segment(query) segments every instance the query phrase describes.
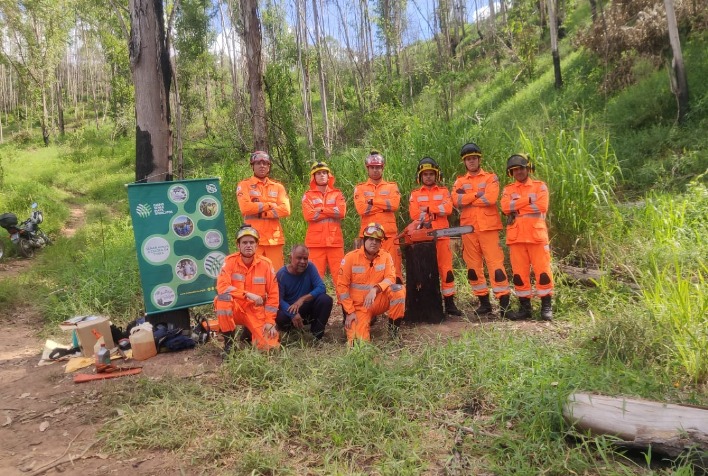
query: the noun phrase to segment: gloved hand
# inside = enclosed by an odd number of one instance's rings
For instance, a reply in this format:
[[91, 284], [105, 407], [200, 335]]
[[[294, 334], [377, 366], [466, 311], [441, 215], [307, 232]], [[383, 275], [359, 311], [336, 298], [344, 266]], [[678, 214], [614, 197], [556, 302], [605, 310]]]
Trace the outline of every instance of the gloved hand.
[[369, 199], [365, 202], [369, 205], [373, 205], [373, 199]]

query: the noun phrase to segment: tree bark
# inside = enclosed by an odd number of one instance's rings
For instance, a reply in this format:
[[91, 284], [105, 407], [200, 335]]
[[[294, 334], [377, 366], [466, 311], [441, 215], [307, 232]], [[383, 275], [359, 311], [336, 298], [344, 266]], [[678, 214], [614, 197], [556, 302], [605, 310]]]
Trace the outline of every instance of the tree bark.
[[560, 58], [558, 46], [558, 24], [555, 0], [546, 0], [548, 11], [548, 19], [550, 30], [551, 45], [555, 82], [555, 88], [558, 89], [562, 88], [563, 84], [562, 80]]
[[171, 72], [169, 54], [166, 45], [163, 5], [161, 0], [130, 0], [130, 11], [131, 29], [129, 42], [130, 62], [135, 89], [136, 135], [136, 182], [157, 182], [172, 180], [170, 115], [169, 92], [171, 84]]
[[63, 104], [63, 95], [62, 86], [61, 75], [57, 69], [56, 95], [57, 111], [57, 119], [59, 130], [60, 135], [63, 136], [65, 135], [65, 126]]
[[305, 129], [308, 147], [308, 154], [311, 160], [315, 160], [311, 98], [310, 93], [310, 85], [309, 62], [307, 58], [307, 51], [308, 47], [306, 17], [306, 12], [307, 4], [305, 0], [296, 0], [296, 5], [297, 13], [296, 20], [296, 44], [298, 59], [298, 65], [301, 81], [301, 92], [305, 125]]
[[689, 110], [689, 95], [687, 78], [683, 60], [679, 34], [674, 7], [673, 0], [664, 0], [666, 10], [670, 43], [672, 48], [673, 57], [672, 64], [672, 90], [677, 100], [678, 109], [677, 120], [679, 123], [683, 123]]
[[320, 102], [323, 125], [323, 144], [326, 158], [329, 159], [331, 152], [331, 143], [330, 128], [327, 104], [327, 93], [325, 77], [322, 61], [322, 52], [319, 22], [319, 18], [317, 0], [312, 0], [313, 12], [315, 31], [315, 43], [320, 89]]
[[403, 254], [405, 259], [406, 273], [406, 323], [424, 322], [437, 324], [443, 321], [445, 317], [443, 309], [442, 298], [439, 282], [439, 275], [437, 265], [436, 244], [432, 242], [422, 242], [403, 247]]
[[708, 408], [669, 404], [644, 400], [577, 393], [571, 395], [563, 408], [563, 415], [566, 420], [580, 430], [589, 430], [595, 434], [610, 434], [623, 440], [618, 444], [624, 447], [639, 448], [650, 448], [654, 451], [676, 457], [694, 447], [708, 451]]
[[250, 94], [250, 104], [254, 150], [268, 150], [268, 140], [265, 101], [263, 86], [262, 41], [261, 23], [258, 14], [258, 0], [240, 0], [241, 17], [243, 22], [242, 38], [245, 47], [248, 73], [248, 86]]

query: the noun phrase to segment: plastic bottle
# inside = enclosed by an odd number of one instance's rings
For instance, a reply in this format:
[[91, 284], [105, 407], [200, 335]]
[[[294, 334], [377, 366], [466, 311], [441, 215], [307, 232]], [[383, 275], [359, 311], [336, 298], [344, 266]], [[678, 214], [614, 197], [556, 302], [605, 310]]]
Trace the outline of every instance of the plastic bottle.
[[110, 351], [106, 348], [105, 343], [102, 343], [100, 349], [96, 354], [96, 362], [95, 362], [97, 366], [102, 365], [110, 365], [111, 362]]
[[151, 326], [142, 327], [146, 325], [144, 324], [132, 329], [129, 339], [132, 350], [132, 357], [137, 360], [145, 360], [157, 355], [157, 350]]

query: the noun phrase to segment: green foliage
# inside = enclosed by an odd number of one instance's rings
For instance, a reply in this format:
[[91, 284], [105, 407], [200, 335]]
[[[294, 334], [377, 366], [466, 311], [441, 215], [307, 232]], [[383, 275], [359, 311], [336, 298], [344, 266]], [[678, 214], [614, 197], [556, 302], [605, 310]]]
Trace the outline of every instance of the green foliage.
[[613, 206], [614, 189], [620, 171], [618, 161], [611, 149], [607, 138], [596, 145], [588, 143], [585, 127], [581, 126], [574, 134], [561, 130], [555, 138], [549, 140], [549, 135], [539, 137], [536, 141], [530, 139], [521, 132], [522, 149], [527, 152], [536, 163], [537, 172], [548, 184], [551, 196], [549, 213], [553, 231], [559, 238], [553, 242], [560, 248], [561, 254], [565, 254], [581, 240], [583, 249], [587, 246], [591, 232], [595, 231], [605, 218], [612, 218], [612, 214], [607, 212], [608, 208]]
[[[568, 393], [576, 389], [605, 392], [620, 388], [649, 397], [671, 391], [671, 383], [655, 384], [645, 367], [614, 363], [589, 363], [584, 356], [558, 342], [544, 340], [544, 345], [530, 338], [499, 330], [468, 333], [456, 341], [436, 342], [404, 350], [361, 344], [348, 351], [343, 347], [287, 349], [271, 356], [250, 350], [239, 352], [208, 385], [173, 380], [155, 381], [141, 378], [138, 385], [124, 386], [111, 392], [110, 405], [119, 405], [122, 414], [103, 430], [108, 446], [126, 451], [136, 448], [177, 449], [198, 461], [210, 461], [212, 471], [230, 467], [259, 472], [275, 469], [285, 474], [346, 473], [417, 474], [454, 465], [438, 448], [454, 444], [456, 427], [473, 428], [475, 437], [458, 437], [457, 446], [463, 467], [476, 469], [471, 473], [532, 474], [541, 467], [552, 474], [604, 472], [595, 444], [609, 451], [602, 441], [575, 434], [563, 421], [560, 411]], [[611, 462], [614, 474], [631, 473], [637, 468], [628, 460]], [[585, 439], [588, 445], [568, 446], [565, 438], [571, 434]], [[170, 434], [175, 425], [181, 428], [179, 441]], [[317, 447], [317, 457], [312, 458], [307, 449]]]

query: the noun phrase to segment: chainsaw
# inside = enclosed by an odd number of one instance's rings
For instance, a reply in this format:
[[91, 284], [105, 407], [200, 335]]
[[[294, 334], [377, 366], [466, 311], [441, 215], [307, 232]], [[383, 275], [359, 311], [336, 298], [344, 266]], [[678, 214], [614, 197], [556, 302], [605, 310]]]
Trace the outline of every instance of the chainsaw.
[[431, 242], [443, 237], [457, 237], [466, 234], [471, 233], [475, 230], [472, 225], [445, 228], [439, 229], [432, 229], [432, 222], [424, 222], [414, 221], [407, 226], [401, 233], [397, 235], [393, 242], [397, 245], [402, 246], [412, 245], [416, 243]]

